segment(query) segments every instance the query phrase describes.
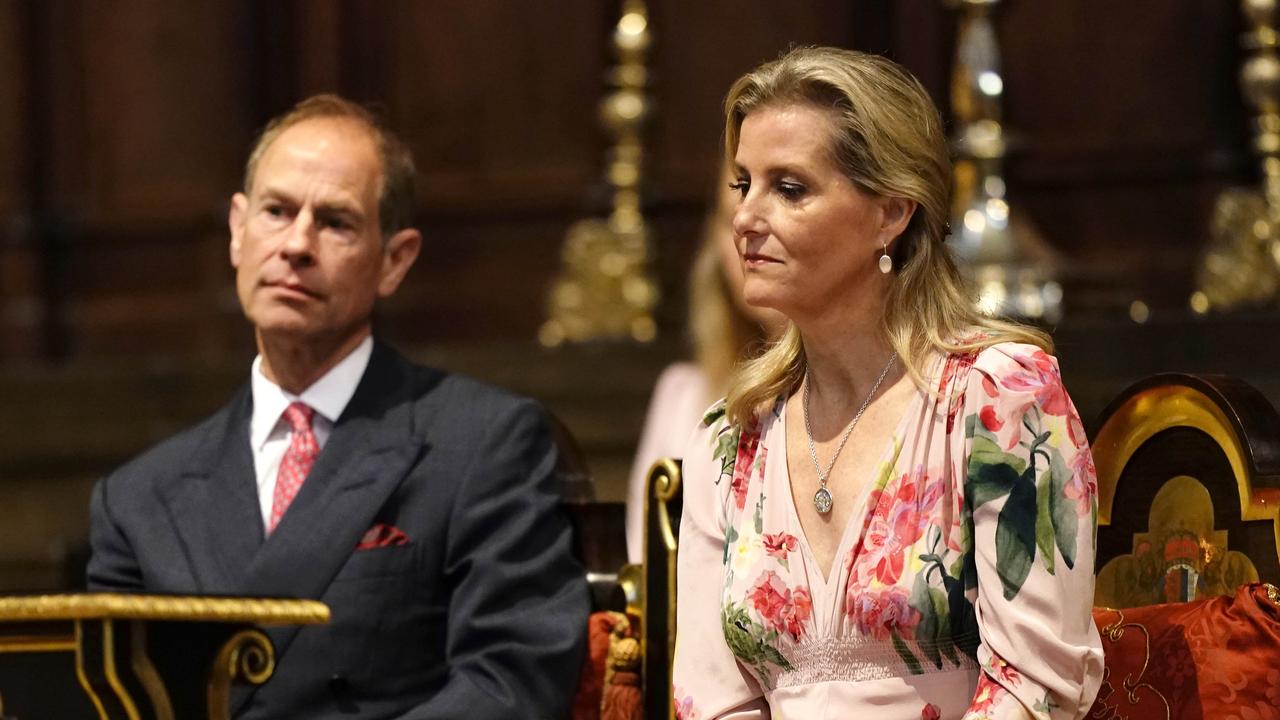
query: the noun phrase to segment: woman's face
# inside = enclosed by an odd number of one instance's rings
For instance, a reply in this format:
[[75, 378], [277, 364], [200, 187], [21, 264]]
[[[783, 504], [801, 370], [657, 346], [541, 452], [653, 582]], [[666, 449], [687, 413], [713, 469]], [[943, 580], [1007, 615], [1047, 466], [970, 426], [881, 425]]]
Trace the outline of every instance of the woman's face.
[[827, 112], [809, 104], [767, 106], [751, 113], [742, 122], [735, 161], [739, 199], [733, 218], [734, 240], [744, 268], [744, 297], [750, 305], [773, 308], [795, 319], [822, 313], [857, 289], [882, 281], [875, 264], [884, 242], [894, 239], [909, 219], [910, 202], [897, 198], [886, 198], [864, 192], [840, 171], [832, 156], [833, 123]]
[[717, 196], [714, 223], [714, 243], [720, 266], [727, 283], [732, 302], [738, 311], [762, 327], [769, 336], [777, 335], [784, 327], [785, 317], [777, 311], [766, 307], [746, 304], [743, 294], [744, 276], [743, 264], [736, 245], [733, 218], [738, 202], [738, 193], [728, 186], [738, 181], [727, 168], [722, 174]]

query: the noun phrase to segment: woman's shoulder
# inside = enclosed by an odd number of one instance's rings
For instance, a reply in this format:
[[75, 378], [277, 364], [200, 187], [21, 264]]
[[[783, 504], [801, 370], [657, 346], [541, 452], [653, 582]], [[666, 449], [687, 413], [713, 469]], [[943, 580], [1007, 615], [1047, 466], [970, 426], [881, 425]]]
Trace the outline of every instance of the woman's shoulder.
[[1038, 373], [1051, 372], [1056, 375], [1058, 371], [1058, 361], [1056, 357], [1035, 345], [1017, 342], [999, 342], [988, 346], [977, 352], [972, 365], [984, 374], [993, 377], [1004, 377], [1011, 374], [1019, 374], [1031, 371]]
[[994, 343], [963, 352], [955, 352], [943, 356], [935, 387], [944, 394], [963, 394], [967, 388], [982, 382], [990, 395], [997, 386], [1005, 386], [1005, 380], [1032, 375], [1045, 381], [1052, 380], [1060, 383], [1057, 359], [1038, 346], [1026, 343], [1004, 341]]

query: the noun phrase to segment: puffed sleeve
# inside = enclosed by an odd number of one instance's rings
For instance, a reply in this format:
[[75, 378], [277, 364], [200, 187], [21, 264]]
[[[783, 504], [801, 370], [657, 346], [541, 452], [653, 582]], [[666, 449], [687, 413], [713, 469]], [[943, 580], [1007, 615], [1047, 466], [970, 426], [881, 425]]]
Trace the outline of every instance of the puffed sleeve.
[[682, 467], [683, 509], [679, 537], [677, 571], [677, 639], [673, 675], [673, 695], [678, 717], [705, 720], [764, 720], [770, 717], [759, 686], [741, 667], [727, 645], [721, 625], [721, 609], [725, 577], [724, 568], [726, 523], [731, 505], [727, 480], [722, 481], [722, 459], [727, 452], [730, 464], [737, 452], [737, 429], [726, 425], [721, 405], [708, 412], [695, 431], [685, 451]]
[[965, 720], [1026, 718], [1076, 720], [1086, 715], [1102, 681], [1103, 655], [1092, 615], [1096, 530], [1096, 474], [1081, 421], [1062, 384], [1056, 359], [1031, 345], [1000, 344], [980, 353], [967, 380], [964, 401], [965, 512], [971, 519], [974, 567], [977, 578], [975, 612], [981, 638], [977, 653], [982, 672]]

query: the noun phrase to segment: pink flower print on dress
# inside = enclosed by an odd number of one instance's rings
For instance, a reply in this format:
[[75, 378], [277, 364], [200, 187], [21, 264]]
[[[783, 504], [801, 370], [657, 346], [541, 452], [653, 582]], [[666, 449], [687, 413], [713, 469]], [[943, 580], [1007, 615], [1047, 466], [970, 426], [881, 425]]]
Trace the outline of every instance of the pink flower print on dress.
[[[965, 716], [967, 718], [975, 717], [975, 714], [984, 714], [990, 711], [1001, 696], [1006, 692], [1004, 688], [991, 679], [986, 673], [980, 673], [975, 693], [969, 709]], [[983, 715], [976, 715], [976, 717], [983, 717]]]
[[1066, 418], [1067, 422], [1068, 436], [1074, 448], [1081, 449], [1087, 447], [1087, 435], [1078, 413], [1073, 407]]
[[1020, 366], [1017, 372], [1011, 373], [1002, 379], [1002, 383], [1006, 388], [1033, 392], [1037, 402], [1045, 413], [1056, 416], [1065, 416], [1072, 412], [1071, 404], [1061, 380], [1057, 365], [1053, 358], [1041, 350], [1037, 350], [1030, 356], [1014, 355]]
[[1081, 518], [1091, 515], [1098, 490], [1096, 472], [1092, 455], [1088, 448], [1084, 447], [1071, 459], [1071, 468], [1072, 472], [1070, 480], [1063, 489], [1064, 496], [1076, 502], [1076, 508], [1077, 516]]
[[979, 417], [984, 427], [990, 432], [995, 433], [999, 431], [1004, 425], [1004, 421], [999, 418], [996, 413], [993, 405], [986, 405], [980, 410]]
[[904, 570], [907, 552], [922, 537], [930, 519], [933, 508], [943, 493], [944, 486], [941, 480], [930, 481], [923, 469], [917, 468], [912, 474], [904, 475], [881, 491], [873, 491], [870, 500], [874, 508], [862, 541], [858, 548], [859, 557], [854, 560], [857, 570], [857, 584], [868, 586], [872, 577], [882, 585], [895, 585]]
[[745, 501], [749, 488], [751, 473], [760, 439], [759, 431], [744, 432], [738, 444], [731, 487], [737, 510], [743, 510], [745, 506]]
[[921, 711], [921, 720], [940, 720], [941, 716], [940, 708], [936, 705], [932, 703], [927, 703]]
[[949, 435], [954, 427], [956, 416], [964, 405], [965, 393], [964, 388], [952, 388], [953, 380], [966, 374], [977, 358], [977, 352], [973, 352], [963, 355], [951, 355], [947, 357], [938, 389], [941, 397], [948, 399], [946, 431]]
[[909, 595], [905, 589], [896, 586], [877, 590], [851, 587], [847, 588], [846, 601], [846, 613], [861, 634], [870, 636], [878, 640], [886, 640], [894, 630], [903, 635], [910, 633], [920, 621], [920, 613], [909, 606]]
[[748, 599], [758, 614], [767, 621], [772, 621], [780, 615], [781, 608], [789, 602], [790, 591], [780, 577], [774, 571], [767, 571], [756, 580], [748, 595]]
[[774, 571], [766, 571], [757, 580], [747, 596], [752, 606], [760, 616], [766, 629], [772, 630], [789, 635], [792, 639], [798, 641], [806, 635], [805, 626], [812, 616], [812, 602], [808, 591], [802, 588], [790, 590]]
[[1021, 683], [1021, 675], [1017, 670], [1000, 656], [993, 652], [986, 668], [990, 674], [1002, 684], [1011, 687], [1018, 687]]
[[763, 544], [767, 554], [772, 557], [785, 561], [789, 552], [796, 550], [798, 543], [798, 539], [789, 533], [782, 532], [774, 534], [763, 534]]
[[780, 630], [784, 631], [795, 641], [800, 641], [805, 635], [805, 625], [810, 619], [812, 612], [812, 602], [809, 592], [802, 588], [797, 588], [792, 594], [789, 603], [782, 608], [777, 624]]
[[687, 695], [681, 688], [674, 688], [673, 693], [675, 716], [678, 720], [700, 720], [700, 715], [694, 707], [692, 695]]

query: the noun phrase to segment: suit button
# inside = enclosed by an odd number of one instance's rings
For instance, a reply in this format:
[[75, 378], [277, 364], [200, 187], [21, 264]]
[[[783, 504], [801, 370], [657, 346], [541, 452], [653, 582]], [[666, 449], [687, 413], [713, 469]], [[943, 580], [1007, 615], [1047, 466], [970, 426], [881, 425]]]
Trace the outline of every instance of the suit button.
[[350, 691], [350, 685], [348, 679], [342, 675], [335, 674], [329, 679], [328, 684], [330, 690], [336, 694], [344, 694]]

